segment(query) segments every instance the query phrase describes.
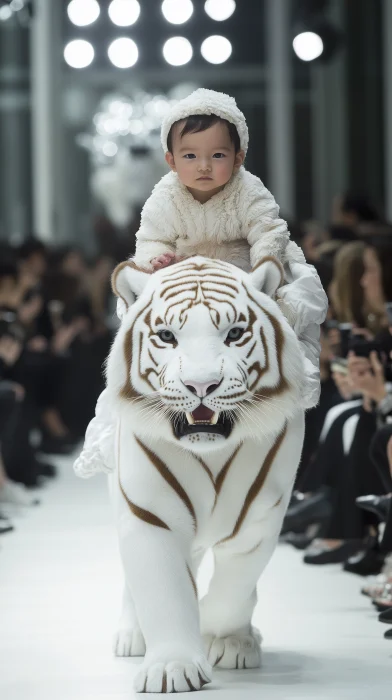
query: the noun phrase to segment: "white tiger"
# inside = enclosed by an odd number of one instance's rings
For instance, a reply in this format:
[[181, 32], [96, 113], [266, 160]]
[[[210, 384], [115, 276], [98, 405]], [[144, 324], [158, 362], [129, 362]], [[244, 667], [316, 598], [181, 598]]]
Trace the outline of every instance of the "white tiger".
[[[257, 601], [256, 584], [275, 547], [292, 488], [303, 442], [304, 416], [299, 401], [304, 370], [297, 338], [274, 301], [259, 289], [264, 288], [273, 296], [282, 279], [279, 263], [270, 259], [248, 274], [230, 264], [196, 257], [149, 275], [129, 262], [119, 265], [113, 276], [113, 290], [128, 304], [107, 364], [107, 387], [88, 432], [84, 451], [74, 468], [85, 477], [100, 468], [111, 470], [110, 419], [116, 423], [115, 466], [111, 486], [125, 579], [122, 615], [114, 644], [117, 656], [146, 656], [134, 684], [138, 692], [179, 692], [198, 690], [211, 681], [211, 667], [250, 669], [261, 665], [260, 636], [250, 622]], [[208, 548], [213, 549], [215, 569], [208, 593], [198, 604], [195, 579], [200, 562]]]

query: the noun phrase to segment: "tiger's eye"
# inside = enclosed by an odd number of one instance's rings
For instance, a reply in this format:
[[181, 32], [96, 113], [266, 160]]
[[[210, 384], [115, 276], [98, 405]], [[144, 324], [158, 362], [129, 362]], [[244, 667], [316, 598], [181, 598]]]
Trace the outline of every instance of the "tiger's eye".
[[158, 332], [158, 334], [159, 338], [165, 343], [171, 343], [175, 342], [175, 337], [173, 333], [171, 331], [167, 330], [162, 330]]
[[234, 327], [228, 332], [226, 340], [228, 341], [232, 341], [233, 342], [239, 340], [242, 336], [244, 332], [244, 329], [239, 327]]

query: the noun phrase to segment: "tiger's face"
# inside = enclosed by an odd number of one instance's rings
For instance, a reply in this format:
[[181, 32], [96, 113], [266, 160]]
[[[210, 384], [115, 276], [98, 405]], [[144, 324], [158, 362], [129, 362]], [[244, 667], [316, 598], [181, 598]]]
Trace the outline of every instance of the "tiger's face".
[[113, 274], [113, 288], [128, 306], [109, 357], [107, 370], [108, 388], [132, 414], [134, 431], [177, 442], [198, 453], [252, 437], [260, 440], [285, 418], [289, 418], [297, 410], [303, 371], [298, 341], [273, 300], [258, 289], [267, 286], [272, 293], [280, 283], [281, 271], [276, 262], [268, 260], [252, 273], [248, 274], [228, 263], [195, 257], [150, 275], [137, 269], [130, 263], [122, 263]]

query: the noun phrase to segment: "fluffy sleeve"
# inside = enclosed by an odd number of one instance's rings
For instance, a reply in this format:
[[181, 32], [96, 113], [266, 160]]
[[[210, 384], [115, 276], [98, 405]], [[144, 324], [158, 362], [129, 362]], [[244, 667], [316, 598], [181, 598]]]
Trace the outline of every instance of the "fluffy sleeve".
[[134, 258], [135, 263], [140, 267], [147, 269], [151, 269], [150, 261], [154, 258], [169, 252], [175, 253], [177, 236], [176, 229], [176, 210], [168, 188], [155, 188], [149, 198], [146, 202], [142, 211], [140, 227], [136, 235], [136, 250]]
[[241, 199], [242, 216], [245, 223], [242, 234], [245, 235], [250, 246], [250, 261], [253, 268], [264, 256], [274, 256], [282, 262], [284, 258], [284, 253], [290, 237], [286, 222], [279, 217], [279, 208], [273, 196], [258, 178], [251, 176], [252, 179], [247, 178], [243, 189], [244, 195]]
[[116, 422], [110, 407], [108, 390], [106, 388], [102, 393], [98, 399], [96, 407], [95, 416], [90, 422], [87, 428], [85, 438], [84, 445], [80, 455], [74, 464], [74, 470], [77, 476], [84, 478], [89, 478], [99, 472], [110, 473], [115, 470], [115, 444]]

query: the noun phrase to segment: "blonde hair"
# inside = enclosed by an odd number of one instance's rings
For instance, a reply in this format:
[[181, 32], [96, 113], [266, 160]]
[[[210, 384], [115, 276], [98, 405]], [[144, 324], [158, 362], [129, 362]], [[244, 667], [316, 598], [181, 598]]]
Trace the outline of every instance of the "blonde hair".
[[337, 253], [334, 260], [333, 277], [330, 287], [330, 293], [333, 309], [337, 320], [342, 323], [346, 322], [355, 323], [361, 327], [365, 325], [364, 293], [361, 284], [361, 280], [364, 273], [364, 264], [363, 260], [365, 248], [365, 244], [360, 241], [355, 241], [343, 245]]

